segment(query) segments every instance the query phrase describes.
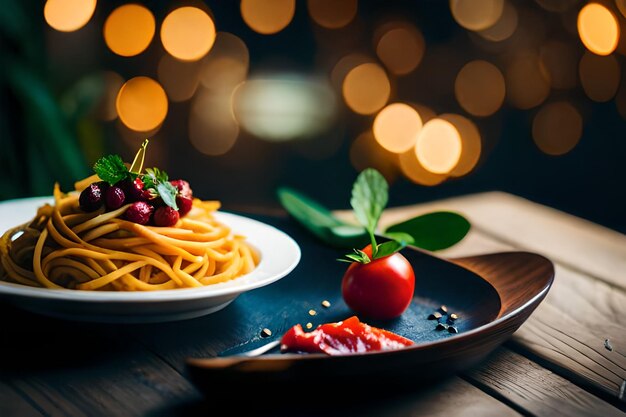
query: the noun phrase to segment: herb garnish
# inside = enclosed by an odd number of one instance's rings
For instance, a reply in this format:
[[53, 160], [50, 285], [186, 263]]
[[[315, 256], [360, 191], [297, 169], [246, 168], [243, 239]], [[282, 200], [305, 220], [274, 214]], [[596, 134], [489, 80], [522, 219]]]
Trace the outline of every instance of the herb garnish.
[[340, 259], [341, 261], [352, 262], [368, 263], [373, 260], [385, 257], [393, 254], [404, 248], [408, 243], [412, 243], [412, 238], [406, 234], [398, 235], [401, 239], [388, 241], [381, 244], [377, 244], [375, 236], [377, 226], [380, 218], [388, 202], [388, 185], [384, 177], [376, 170], [371, 168], [367, 168], [360, 173], [355, 182], [352, 189], [352, 197], [350, 202], [356, 217], [360, 224], [364, 226], [370, 239], [372, 250], [372, 260], [366, 253], [359, 249], [354, 249], [354, 252], [344, 256], [348, 259]]
[[160, 197], [166, 205], [178, 210], [176, 199], [179, 190], [169, 182], [168, 174], [164, 171], [157, 168], [148, 168], [142, 173], [145, 151], [148, 144], [148, 138], [142, 144], [134, 159], [130, 170], [119, 155], [110, 155], [102, 157], [94, 164], [93, 169], [100, 179], [107, 182], [111, 185], [115, 185], [122, 181], [127, 180], [134, 181], [137, 177], [142, 181], [144, 190], [148, 191], [153, 197]]
[[[347, 222], [334, 215], [331, 210], [309, 197], [300, 192], [287, 187], [280, 187], [277, 191], [278, 197], [282, 205], [292, 217], [324, 243], [336, 248], [349, 249], [361, 247], [372, 241], [369, 233], [377, 227], [370, 227], [368, 232], [362, 225]], [[400, 223], [390, 225], [385, 230], [380, 230], [378, 234], [388, 239], [414, 246], [430, 251], [436, 251], [448, 248], [462, 240], [469, 231], [471, 226], [468, 220], [461, 214], [449, 211], [434, 211], [410, 218]], [[381, 178], [366, 180], [372, 173], [362, 178], [364, 187], [360, 185], [355, 197], [355, 202], [367, 197], [368, 190], [374, 181], [379, 182], [381, 189], [376, 192], [388, 193], [388, 186], [382, 183]], [[369, 204], [361, 205], [363, 213], [358, 215], [366, 220], [368, 211], [373, 219], [375, 212], [368, 208]], [[394, 249], [392, 242], [387, 246], [375, 246], [380, 258], [389, 249]], [[387, 203], [386, 199], [375, 198], [383, 207]], [[355, 257], [365, 259], [362, 254], [355, 252]]]
[[178, 207], [176, 203], [176, 197], [179, 190], [170, 183], [166, 172], [155, 167], [156, 168], [148, 168], [142, 178], [144, 184], [144, 188], [154, 194], [159, 195], [165, 204], [178, 211]]
[[130, 178], [131, 174], [130, 172], [119, 155], [109, 155], [101, 158], [94, 164], [93, 169], [100, 179], [107, 182], [111, 185], [113, 185], [123, 180]]

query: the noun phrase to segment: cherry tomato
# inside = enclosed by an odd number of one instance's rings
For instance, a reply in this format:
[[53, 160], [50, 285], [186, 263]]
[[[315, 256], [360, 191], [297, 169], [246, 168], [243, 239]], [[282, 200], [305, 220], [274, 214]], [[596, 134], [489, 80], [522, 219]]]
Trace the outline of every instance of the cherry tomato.
[[[411, 302], [414, 294], [415, 282], [414, 270], [408, 260], [401, 254], [397, 252], [389, 256], [373, 260], [366, 264], [354, 262], [347, 268], [342, 280], [342, 295], [347, 305], [356, 312], [370, 318], [379, 319], [391, 319], [399, 316], [407, 309]], [[362, 250], [371, 258], [371, 244]]]

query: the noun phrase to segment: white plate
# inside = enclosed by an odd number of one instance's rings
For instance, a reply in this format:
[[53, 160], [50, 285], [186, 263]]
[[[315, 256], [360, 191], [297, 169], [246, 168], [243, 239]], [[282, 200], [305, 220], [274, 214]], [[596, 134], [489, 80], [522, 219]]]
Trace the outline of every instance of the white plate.
[[[0, 281], [0, 298], [21, 308], [38, 313], [71, 320], [121, 323], [161, 322], [194, 318], [215, 312], [227, 306], [240, 294], [272, 283], [289, 274], [299, 263], [301, 255], [300, 248], [291, 237], [274, 227], [252, 219], [226, 212], [216, 212], [216, 218], [230, 226], [233, 232], [246, 236], [249, 243], [260, 252], [260, 263], [252, 272], [230, 281], [200, 288], [167, 290], [148, 292], [124, 292], [102, 291], [56, 290], [32, 287]], [[37, 208], [43, 204], [53, 200], [49, 197], [12, 200], [0, 203], [0, 235], [9, 229], [32, 219], [36, 213]]]

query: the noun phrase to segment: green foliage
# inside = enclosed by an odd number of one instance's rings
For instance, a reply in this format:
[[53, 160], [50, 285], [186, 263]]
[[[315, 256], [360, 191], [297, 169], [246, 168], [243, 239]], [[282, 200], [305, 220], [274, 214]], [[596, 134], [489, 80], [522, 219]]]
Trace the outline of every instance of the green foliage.
[[130, 173], [128, 169], [119, 155], [109, 155], [101, 158], [94, 164], [93, 169], [100, 179], [107, 182], [112, 185], [116, 184], [118, 182], [128, 178]]
[[[375, 240], [376, 226], [387, 203], [388, 186], [381, 174], [373, 170], [365, 170], [354, 183], [351, 204], [358, 220], [364, 227], [344, 222], [333, 215], [331, 211], [316, 201], [294, 190], [283, 187], [278, 190], [279, 201], [289, 214], [315, 236], [328, 245], [339, 248], [351, 249], [364, 247], [368, 241], [372, 243], [374, 259], [390, 255], [409, 245], [432, 251], [444, 249], [454, 245], [463, 239], [470, 229], [470, 222], [460, 214], [446, 211], [438, 211], [415, 217], [389, 227], [378, 235], [390, 240], [377, 246]], [[345, 256], [351, 261], [364, 261], [367, 256], [356, 251]]]
[[40, 10], [42, 3], [33, 1], [4, 0], [0, 9], [0, 54], [2, 61], [0, 72], [0, 87], [3, 103], [3, 110], [0, 115], [0, 199], [4, 199], [38, 195], [50, 195], [54, 182], [59, 182], [63, 188], [71, 188], [74, 182], [87, 176], [89, 169], [84, 150], [94, 138], [90, 138], [87, 143], [78, 137], [80, 125], [94, 106], [102, 92], [102, 85], [98, 85], [97, 76], [83, 79], [68, 88], [54, 84], [45, 63], [46, 56], [40, 14], [33, 14], [32, 10]]

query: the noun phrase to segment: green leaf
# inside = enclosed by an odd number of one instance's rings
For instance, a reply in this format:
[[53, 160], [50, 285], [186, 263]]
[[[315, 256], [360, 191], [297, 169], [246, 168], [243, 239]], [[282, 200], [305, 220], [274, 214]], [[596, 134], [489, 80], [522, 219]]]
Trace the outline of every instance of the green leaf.
[[414, 244], [414, 240], [412, 236], [407, 233], [401, 232], [390, 232], [392, 233], [387, 232], [383, 235], [388, 238], [404, 244], [406, 245], [410, 245]]
[[162, 182], [156, 185], [156, 189], [159, 195], [165, 204], [178, 211], [178, 207], [176, 203], [176, 196], [178, 192], [178, 189], [168, 182]]
[[168, 183], [168, 176], [166, 172], [155, 167], [153, 168], [147, 168], [142, 180], [144, 183], [144, 188], [147, 189], [153, 188], [156, 189], [158, 184], [164, 183]]
[[332, 227], [346, 225], [342, 221], [338, 219], [327, 209], [317, 202], [306, 196], [289, 188], [283, 187], [278, 189], [278, 198], [285, 209], [291, 214], [299, 220], [306, 220], [308, 223], [318, 227]]
[[[33, 143], [32, 151], [41, 154], [37, 161], [29, 154], [25, 154], [20, 160], [22, 164], [38, 163], [42, 165], [36, 168], [40, 173], [44, 173], [44, 177], [33, 179], [43, 185], [52, 178], [61, 183], [62, 188], [69, 188], [77, 178], [84, 178], [89, 172], [85, 159], [78, 146], [73, 129], [61, 111], [51, 90], [44, 79], [39, 75], [37, 68], [11, 52], [8, 48], [4, 48], [2, 58], [2, 70], [0, 70], [0, 80], [16, 98], [25, 119], [25, 135], [18, 137], [20, 141]], [[33, 195], [39, 195], [41, 189], [31, 189], [26, 192]], [[21, 181], [30, 181], [22, 177], [15, 179]], [[21, 40], [27, 39], [29, 34], [25, 33]], [[49, 191], [51, 183], [45, 187]], [[28, 174], [25, 168], [22, 174]]]
[[470, 222], [460, 214], [452, 212], [442, 211], [440, 212], [434, 212], [419, 216], [391, 226], [386, 229], [385, 234], [405, 233], [411, 236], [414, 240], [413, 245], [427, 250], [435, 251], [448, 248], [462, 240], [470, 229]]
[[277, 190], [277, 195], [281, 204], [290, 215], [320, 240], [334, 247], [347, 249], [357, 247], [363, 247], [368, 241], [368, 236], [364, 228], [360, 226], [347, 223], [334, 216], [329, 210], [319, 203], [308, 197], [287, 187], [282, 187]]
[[93, 169], [100, 179], [109, 183], [112, 185], [124, 179], [128, 178], [129, 172], [123, 161], [119, 155], [109, 155], [99, 159], [94, 165]]
[[397, 252], [406, 247], [406, 242], [399, 242], [394, 240], [390, 240], [379, 245], [378, 246], [375, 256], [372, 257], [375, 259], [379, 259], [393, 254]]
[[367, 168], [360, 173], [355, 182], [352, 189], [352, 197], [350, 203], [360, 224], [364, 226], [371, 235], [373, 235], [377, 226], [380, 217], [388, 201], [388, 184], [384, 177], [376, 170], [371, 168]]
[[[354, 253], [347, 254], [346, 253], [345, 258], [347, 258], [348, 262], [356, 262], [364, 264], [366, 264], [370, 263], [372, 259], [364, 252], [361, 250], [357, 249], [353, 249]], [[341, 259], [339, 260], [346, 261], [345, 259]]]

